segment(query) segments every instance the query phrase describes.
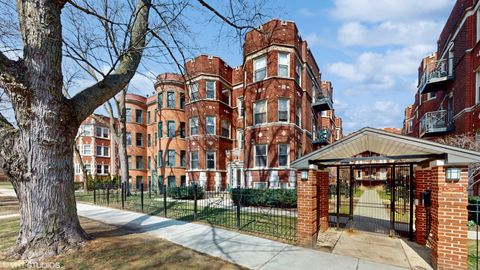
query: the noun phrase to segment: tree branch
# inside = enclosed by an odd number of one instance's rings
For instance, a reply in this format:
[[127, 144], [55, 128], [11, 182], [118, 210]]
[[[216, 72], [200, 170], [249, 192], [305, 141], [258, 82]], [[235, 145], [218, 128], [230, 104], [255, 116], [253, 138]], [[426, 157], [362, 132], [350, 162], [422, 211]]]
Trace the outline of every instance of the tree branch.
[[256, 29], [255, 27], [246, 25], [244, 26], [238, 25], [234, 22], [233, 22], [223, 15], [210, 5], [204, 1], [202, 0], [197, 0], [200, 4], [209, 10], [215, 15], [225, 22], [226, 23], [234, 28], [239, 30], [248, 29]]
[[150, 0], [143, 0], [138, 3], [139, 7], [137, 17], [132, 29], [129, 47], [126, 53], [121, 57], [119, 65], [115, 71], [105, 77], [100, 81], [94, 85], [85, 89], [71, 99], [74, 109], [77, 114], [78, 123], [82, 121], [98, 107], [112, 97], [122, 89], [126, 87], [134, 75], [141, 59], [146, 40], [146, 35], [148, 31], [148, 19], [151, 2]]
[[23, 64], [23, 60], [14, 61], [5, 56], [1, 51], [0, 54], [0, 86], [6, 90], [11, 92], [15, 92], [24, 91], [26, 88], [24, 76], [26, 72], [26, 68]]

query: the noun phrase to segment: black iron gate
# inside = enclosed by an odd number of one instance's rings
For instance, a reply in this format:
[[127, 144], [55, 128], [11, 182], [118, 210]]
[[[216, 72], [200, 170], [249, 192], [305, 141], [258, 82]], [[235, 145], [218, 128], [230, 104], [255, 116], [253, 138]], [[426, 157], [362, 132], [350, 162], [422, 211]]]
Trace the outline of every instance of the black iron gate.
[[413, 180], [413, 165], [363, 165], [359, 166], [342, 166], [336, 167], [336, 179], [330, 179], [329, 198], [329, 204], [330, 224], [337, 227], [346, 227], [358, 230], [374, 232], [395, 235], [407, 236], [413, 240], [414, 205], [413, 202], [414, 191]]

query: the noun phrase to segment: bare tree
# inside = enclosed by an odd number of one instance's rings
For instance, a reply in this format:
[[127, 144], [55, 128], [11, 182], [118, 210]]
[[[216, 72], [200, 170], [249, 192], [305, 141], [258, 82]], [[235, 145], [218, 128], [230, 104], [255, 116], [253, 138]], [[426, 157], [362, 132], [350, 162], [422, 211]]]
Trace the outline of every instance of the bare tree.
[[[78, 245], [89, 238], [79, 224], [74, 193], [73, 169], [74, 143], [80, 124], [100, 106], [112, 98], [129, 84], [143, 58], [186, 59], [179, 51], [190, 39], [181, 39], [182, 33], [176, 29], [188, 31], [187, 20], [182, 14], [184, 9], [191, 8], [197, 11], [203, 8], [212, 21], [219, 21], [232, 27], [239, 33], [254, 28], [242, 23], [250, 21], [244, 10], [251, 11], [254, 19], [259, 19], [258, 11], [255, 4], [249, 5], [245, 0], [232, 0], [225, 3], [224, 10], [234, 3], [239, 12], [233, 8], [225, 15], [203, 1], [138, 0], [106, 0], [102, 1], [86, 0], [59, 0], [55, 1], [39, 0], [17, 0], [16, 17], [11, 18], [18, 30], [13, 39], [19, 36], [20, 42], [11, 42], [11, 46], [2, 40], [8, 35], [0, 35], [0, 88], [4, 89], [15, 115], [14, 125], [0, 111], [0, 165], [12, 183], [20, 203], [20, 231], [14, 250], [16, 254], [27, 260], [46, 258]], [[63, 71], [61, 66], [66, 63], [74, 65], [86, 71], [86, 67], [98, 74], [99, 80], [79, 91], [70, 98], [63, 93]], [[14, 9], [11, 1], [0, 0], [1, 11]], [[18, 59], [13, 59], [8, 52], [20, 50]], [[150, 10], [154, 10], [155, 17], [149, 18]], [[0, 22], [9, 21], [2, 16]], [[72, 16], [61, 15], [71, 12]]]
[[73, 181], [73, 145], [80, 123], [98, 107], [126, 86], [133, 76], [140, 62], [148, 30], [149, 0], [138, 1], [134, 25], [129, 31], [128, 48], [118, 60], [118, 65], [99, 82], [81, 91], [69, 100], [62, 93], [63, 88], [62, 59], [62, 27], [61, 12], [67, 1], [17, 1], [17, 8], [23, 45], [23, 59], [11, 60], [1, 51], [0, 56], [0, 85], [6, 92], [13, 107], [18, 128], [15, 127], [0, 113], [0, 166], [11, 180], [19, 201], [21, 221], [19, 234], [14, 251], [24, 259], [34, 259], [48, 257], [83, 242], [88, 237], [80, 226], [76, 209]]
[[[455, 135], [449, 136], [442, 138], [437, 139], [436, 142], [443, 144], [461, 148], [464, 149], [476, 151], [480, 152], [480, 141], [475, 140], [474, 136], [467, 134], [462, 134], [460, 135]], [[469, 182], [468, 189], [472, 189], [476, 185], [480, 185], [480, 163], [476, 163], [469, 166]]]

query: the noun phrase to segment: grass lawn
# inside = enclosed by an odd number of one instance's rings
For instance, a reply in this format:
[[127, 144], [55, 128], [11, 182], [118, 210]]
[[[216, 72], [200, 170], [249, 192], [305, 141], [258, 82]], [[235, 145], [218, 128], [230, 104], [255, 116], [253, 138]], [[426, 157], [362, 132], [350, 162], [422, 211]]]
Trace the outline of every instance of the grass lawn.
[[[244, 269], [238, 266], [207, 255], [202, 254], [164, 240], [158, 239], [142, 233], [133, 233], [127, 230], [105, 224], [84, 218], [80, 218], [82, 227], [95, 239], [87, 242], [81, 249], [71, 250], [64, 254], [58, 256], [47, 261], [50, 262], [60, 263], [61, 269], [182, 269]], [[17, 236], [19, 223], [18, 217], [1, 221], [0, 226], [0, 268], [8, 268], [19, 262], [5, 255], [5, 251], [14, 244]]]
[[477, 249], [476, 244], [477, 246], [476, 240], [469, 240], [468, 243], [468, 249], [469, 255], [468, 259], [469, 269], [475, 269], [477, 261], [478, 261], [478, 265], [480, 266], [480, 257], [477, 257]]
[[[295, 240], [296, 236], [296, 225], [297, 221], [295, 216], [291, 216], [288, 211], [283, 216], [276, 212], [269, 212], [269, 209], [249, 208], [242, 208], [240, 215], [240, 230], [244, 232], [248, 232], [258, 236], [272, 238], [276, 240], [289, 241]], [[167, 198], [167, 215], [165, 217], [189, 222], [197, 221], [230, 229], [237, 229], [236, 210], [234, 206], [217, 207], [204, 205], [199, 202], [197, 208], [197, 217], [194, 219], [194, 205], [193, 201], [188, 201], [176, 200]], [[144, 196], [144, 213], [150, 215], [165, 216], [163, 196], [154, 196], [150, 199], [147, 192]], [[140, 194], [129, 196], [124, 205], [124, 209], [137, 212], [142, 212]], [[121, 200], [115, 192], [109, 195], [108, 207], [122, 209]], [[76, 192], [77, 201], [84, 202], [93, 203], [93, 192]], [[99, 205], [107, 206], [106, 195], [100, 192], [96, 194], [96, 204]]]
[[19, 210], [18, 201], [16, 197], [4, 196], [0, 196], [0, 215], [5, 215], [18, 214], [19, 212]]
[[13, 187], [9, 181], [1, 181], [0, 184], [0, 189], [3, 188], [13, 189]]

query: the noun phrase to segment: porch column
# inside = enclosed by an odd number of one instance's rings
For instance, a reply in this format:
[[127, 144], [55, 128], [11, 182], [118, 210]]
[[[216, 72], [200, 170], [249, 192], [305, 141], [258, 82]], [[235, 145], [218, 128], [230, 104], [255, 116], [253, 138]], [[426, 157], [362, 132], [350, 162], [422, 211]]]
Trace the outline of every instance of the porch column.
[[317, 202], [318, 224], [321, 232], [325, 232], [329, 226], [329, 179], [330, 175], [328, 170], [323, 171], [317, 171]]
[[316, 244], [318, 228], [317, 221], [318, 220], [317, 213], [317, 173], [318, 167], [315, 165], [310, 165], [308, 171], [308, 179], [301, 179], [301, 170], [297, 171], [297, 222], [297, 245], [312, 247]]
[[431, 185], [430, 181], [431, 177], [431, 168], [423, 169], [416, 168], [415, 172], [415, 200], [416, 205], [415, 212], [415, 241], [419, 244], [426, 245], [427, 234], [427, 230], [426, 209], [421, 203], [421, 193], [427, 190], [431, 190]]
[[431, 178], [432, 182], [431, 237], [432, 253], [432, 263], [436, 269], [467, 269], [467, 264], [468, 252], [467, 248], [468, 234], [467, 224], [468, 220], [468, 209], [467, 211], [468, 197], [467, 191], [468, 183], [468, 169], [464, 167], [462, 168], [456, 167], [461, 170], [459, 180], [446, 179], [446, 167], [442, 166], [434, 166], [432, 170]]

